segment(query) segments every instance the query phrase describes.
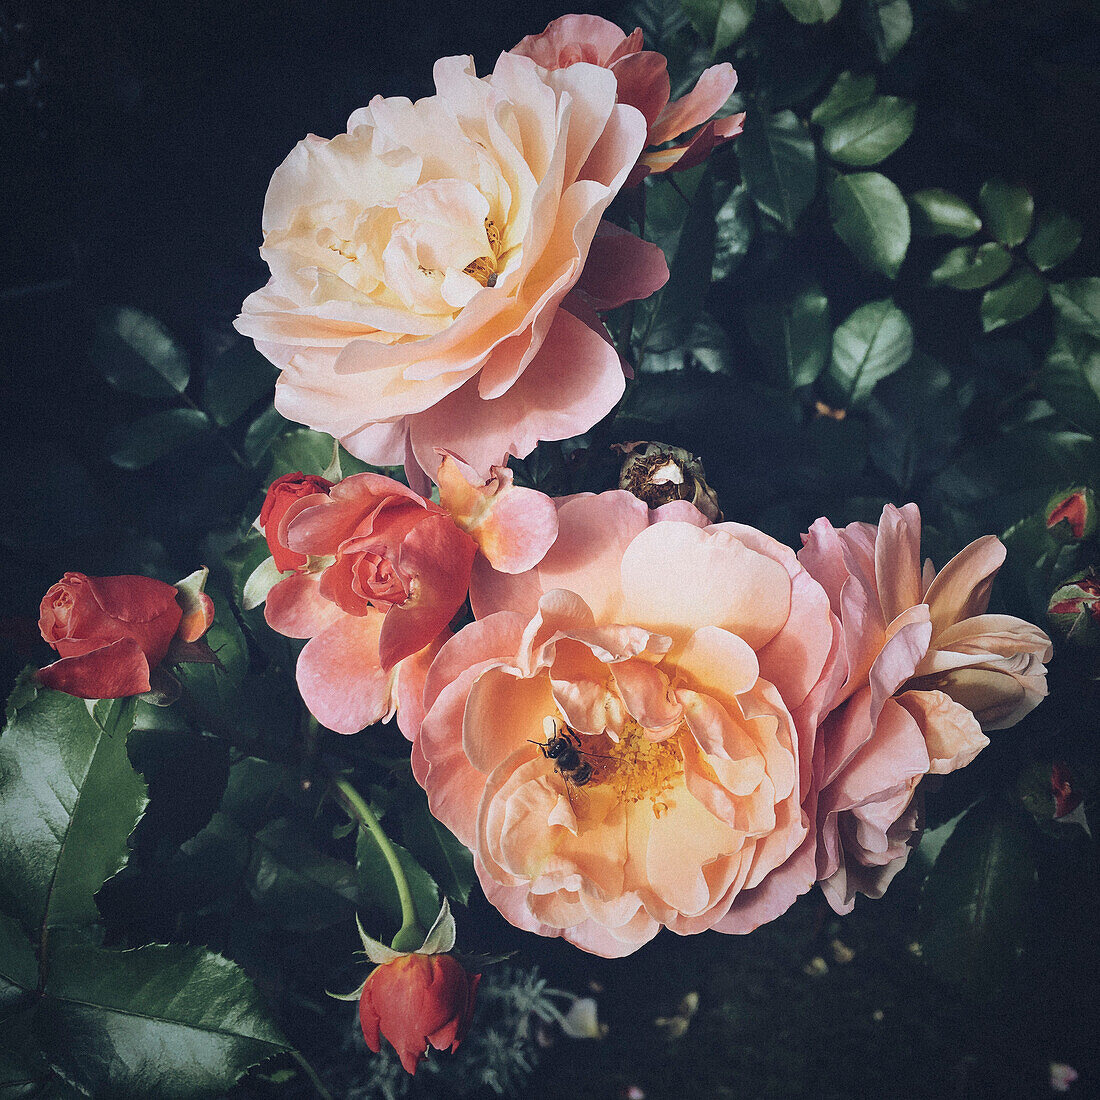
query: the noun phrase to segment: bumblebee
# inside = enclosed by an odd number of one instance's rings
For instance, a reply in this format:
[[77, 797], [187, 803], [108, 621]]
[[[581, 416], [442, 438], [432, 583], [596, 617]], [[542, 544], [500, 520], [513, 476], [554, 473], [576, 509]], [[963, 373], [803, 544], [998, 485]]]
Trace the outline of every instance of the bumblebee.
[[600, 754], [591, 753], [584, 749], [578, 735], [563, 724], [560, 728], [558, 723], [552, 716], [547, 716], [542, 723], [546, 737], [544, 742], [532, 741], [546, 758], [554, 762], [556, 771], [563, 779], [566, 794], [575, 816], [579, 810], [582, 814], [588, 805], [587, 795], [580, 789], [588, 785], [596, 774], [598, 766], [583, 757], [600, 758]]

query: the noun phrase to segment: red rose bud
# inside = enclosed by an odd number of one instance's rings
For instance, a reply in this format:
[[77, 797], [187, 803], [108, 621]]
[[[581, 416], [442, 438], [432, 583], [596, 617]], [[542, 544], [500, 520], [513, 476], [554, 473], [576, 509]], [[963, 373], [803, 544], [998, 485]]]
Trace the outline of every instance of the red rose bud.
[[42, 685], [83, 698], [120, 698], [150, 691], [150, 671], [163, 660], [182, 620], [183, 611], [176, 599], [176, 587], [151, 578], [132, 575], [96, 578], [71, 571], [48, 590], [40, 605], [39, 629], [45, 641], [60, 654], [60, 660], [38, 671], [37, 678]]
[[317, 495], [328, 495], [333, 483], [318, 475], [306, 475], [299, 471], [284, 475], [274, 481], [270, 486], [259, 516], [259, 526], [263, 529], [269, 549], [280, 572], [300, 569], [307, 561], [307, 556], [289, 549], [285, 544], [286, 524], [302, 509], [296, 506], [299, 501]]
[[1080, 804], [1082, 800], [1081, 794], [1073, 788], [1073, 776], [1063, 763], [1055, 762], [1052, 767], [1051, 780], [1051, 787], [1055, 800], [1055, 812], [1053, 816], [1057, 819], [1062, 818], [1072, 813]]
[[1046, 510], [1046, 526], [1052, 535], [1064, 542], [1080, 541], [1092, 535], [1096, 528], [1097, 523], [1095, 498], [1092, 490], [1086, 487], [1076, 488], [1058, 493], [1048, 502]]
[[1048, 607], [1048, 615], [1052, 625], [1069, 639], [1081, 645], [1092, 646], [1100, 644], [1100, 578], [1090, 568], [1070, 578], [1052, 594]]
[[414, 1074], [430, 1043], [434, 1049], [455, 1051], [466, 1035], [473, 1012], [480, 975], [469, 975], [457, 960], [449, 954], [400, 954], [391, 961], [377, 966], [367, 979], [360, 996], [358, 1014], [368, 1048], [377, 1053], [380, 1049], [380, 1033], [395, 1047], [405, 1071]]

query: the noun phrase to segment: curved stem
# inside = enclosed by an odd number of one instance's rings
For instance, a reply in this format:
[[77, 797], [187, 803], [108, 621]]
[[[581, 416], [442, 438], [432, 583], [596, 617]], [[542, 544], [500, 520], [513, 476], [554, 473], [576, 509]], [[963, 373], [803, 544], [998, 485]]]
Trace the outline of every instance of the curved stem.
[[293, 1050], [289, 1052], [302, 1069], [312, 1084], [317, 1094], [324, 1100], [333, 1100], [332, 1096], [326, 1088], [313, 1068], [303, 1055], [298, 1050]]
[[426, 934], [418, 922], [409, 883], [393, 845], [369, 806], [352, 784], [342, 777], [333, 777], [332, 786], [339, 800], [352, 817], [369, 831], [381, 850], [395, 881], [402, 910], [402, 925], [390, 944], [397, 950], [412, 951], [422, 945]]

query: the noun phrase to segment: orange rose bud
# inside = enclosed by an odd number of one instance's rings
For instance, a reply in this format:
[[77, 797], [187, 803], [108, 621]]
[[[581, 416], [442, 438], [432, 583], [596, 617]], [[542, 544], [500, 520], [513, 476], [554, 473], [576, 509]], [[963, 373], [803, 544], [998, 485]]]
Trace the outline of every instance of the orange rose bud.
[[1084, 487], [1078, 487], [1058, 493], [1048, 502], [1046, 510], [1046, 528], [1058, 539], [1065, 542], [1080, 541], [1090, 536], [1096, 528], [1097, 521], [1095, 499], [1091, 489]]
[[280, 477], [271, 484], [260, 513], [258, 523], [263, 530], [271, 553], [280, 572], [298, 569], [307, 563], [306, 555], [290, 550], [285, 544], [285, 527], [284, 520], [298, 500], [319, 494], [327, 495], [333, 483], [318, 475], [307, 475], [297, 471]]
[[377, 966], [364, 984], [359, 1001], [360, 1024], [368, 1047], [376, 1053], [380, 1050], [380, 1034], [385, 1036], [395, 1048], [406, 1072], [414, 1074], [430, 1043], [434, 1049], [455, 1051], [466, 1034], [472, 1016], [480, 974], [471, 977], [454, 957], [448, 954], [413, 954], [400, 955], [391, 961]]
[[1090, 568], [1067, 579], [1051, 596], [1048, 606], [1048, 616], [1053, 627], [1077, 644], [1092, 647], [1100, 644], [1100, 577]]

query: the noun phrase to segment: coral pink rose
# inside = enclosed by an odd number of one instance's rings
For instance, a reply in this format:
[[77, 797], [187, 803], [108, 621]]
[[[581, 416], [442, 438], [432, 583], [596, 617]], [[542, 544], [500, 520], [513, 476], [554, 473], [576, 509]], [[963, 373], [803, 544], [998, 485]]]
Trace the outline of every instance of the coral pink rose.
[[1049, 637], [1037, 627], [1012, 616], [986, 614], [992, 582], [1006, 555], [1003, 545], [992, 535], [977, 540], [952, 559], [937, 576], [930, 562], [920, 565], [920, 511], [912, 503], [900, 509], [887, 505], [878, 526], [856, 522], [839, 531], [822, 518], [812, 526], [797, 557], [828, 593], [832, 608], [842, 625], [847, 673], [818, 735], [824, 750], [816, 763], [819, 832], [818, 871], [826, 897], [838, 912], [850, 912], [856, 892], [880, 897], [919, 838], [919, 782], [927, 774], [944, 774], [967, 765], [989, 741], [983, 731], [1009, 727], [1030, 711], [1046, 695], [1046, 662], [1052, 653]]
[[39, 626], [43, 638], [62, 658], [37, 672], [36, 679], [44, 686], [84, 698], [120, 698], [150, 691], [150, 673], [164, 658], [184, 616], [175, 587], [155, 579], [134, 575], [94, 577], [71, 571], [49, 589], [41, 602]]
[[[633, 106], [643, 113], [648, 127], [646, 144], [650, 151], [642, 156], [627, 184], [639, 182], [646, 174], [690, 168], [700, 163], [717, 146], [743, 132], [744, 113], [712, 121], [712, 116], [723, 106], [736, 87], [737, 76], [730, 64], [724, 62], [704, 70], [692, 92], [670, 104], [671, 91], [666, 58], [658, 52], [644, 50], [642, 30], [637, 27], [628, 37], [617, 25], [595, 15], [565, 15], [551, 22], [541, 34], [525, 37], [511, 52], [532, 58], [543, 67], [554, 71], [584, 62], [609, 68], [617, 77], [619, 102]], [[680, 137], [694, 127], [701, 127], [689, 141], [661, 150], [655, 148]]]
[[296, 570], [307, 563], [306, 555], [294, 552], [285, 545], [285, 528], [282, 522], [293, 505], [299, 499], [317, 494], [327, 494], [333, 483], [318, 475], [306, 475], [299, 471], [281, 476], [270, 485], [257, 521], [264, 534], [276, 567], [281, 572]]
[[794, 864], [812, 823], [802, 811], [824, 674], [839, 645], [826, 595], [789, 550], [757, 530], [731, 523], [712, 525], [687, 501], [654, 510], [624, 491], [568, 497], [558, 502], [559, 538], [536, 569], [510, 577], [477, 564], [470, 595], [477, 619], [444, 644], [429, 670], [424, 693], [425, 713], [413, 747], [413, 772], [427, 790], [431, 811], [472, 850], [487, 898], [514, 924], [606, 956], [627, 955], [667, 926], [678, 932], [745, 931], [779, 913], [814, 882], [813, 853]]
[[[616, 101], [616, 78], [604, 68], [583, 64], [548, 73], [526, 57], [503, 53], [491, 75], [479, 80], [468, 57], [443, 58], [435, 66], [436, 95], [417, 101], [378, 98], [349, 117], [348, 132], [328, 141], [312, 135], [298, 144], [272, 177], [263, 212], [263, 255], [272, 270], [270, 283], [248, 297], [236, 325], [282, 371], [274, 399], [283, 415], [339, 437], [350, 452], [376, 465], [404, 464], [415, 485], [427, 489], [421, 470], [435, 474], [438, 446], [462, 457], [483, 477], [508, 454], [525, 457], [542, 439], [562, 439], [587, 430], [612, 409], [625, 388], [622, 365], [594, 311], [652, 294], [668, 277], [661, 250], [616, 229], [597, 234], [602, 214], [626, 179], [646, 140], [646, 122], [639, 110]], [[591, 253], [597, 280], [582, 275]]]

